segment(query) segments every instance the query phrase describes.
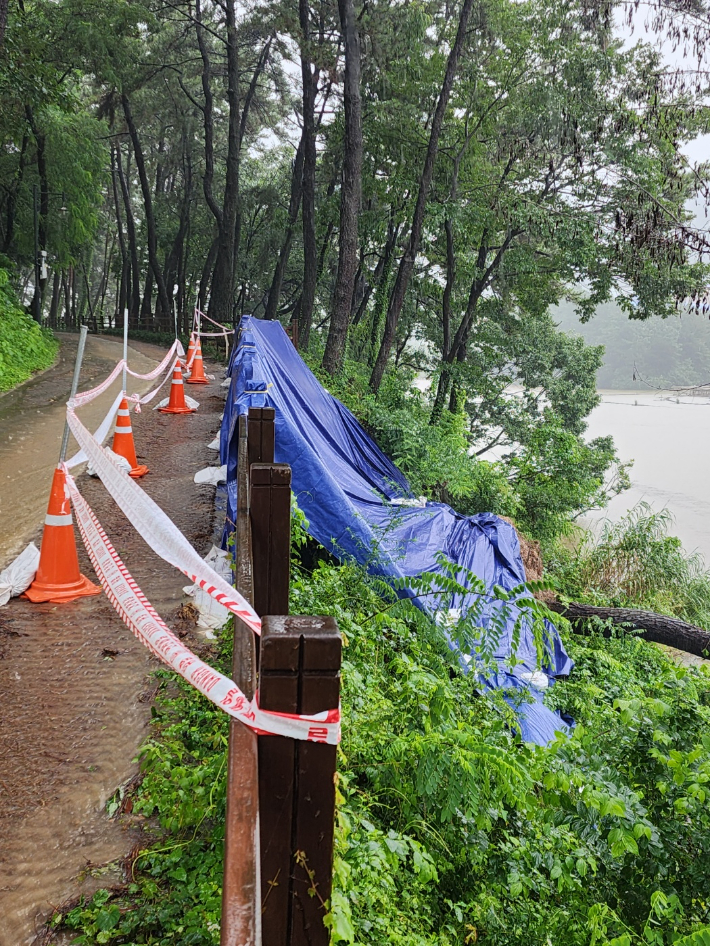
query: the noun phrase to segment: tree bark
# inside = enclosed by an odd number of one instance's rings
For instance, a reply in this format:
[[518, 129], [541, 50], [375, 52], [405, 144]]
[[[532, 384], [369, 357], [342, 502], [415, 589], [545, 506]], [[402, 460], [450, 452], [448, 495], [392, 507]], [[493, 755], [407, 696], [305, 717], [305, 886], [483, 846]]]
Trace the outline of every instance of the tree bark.
[[139, 322], [141, 305], [140, 284], [140, 267], [134, 215], [129, 192], [127, 177], [123, 170], [121, 144], [118, 142], [115, 149], [116, 169], [123, 199], [126, 218], [127, 249], [130, 261], [130, 272], [126, 287], [126, 298], [129, 310], [129, 325], [137, 326]]
[[283, 242], [272, 280], [265, 312], [265, 320], [276, 320], [282, 284], [291, 249], [293, 234], [301, 201], [303, 174], [305, 139], [302, 131], [293, 166], [287, 226]]
[[[49, 208], [49, 192], [45, 146], [46, 142], [45, 136], [37, 124], [32, 108], [28, 105], [26, 109], [27, 120], [35, 139], [38, 175], [40, 179], [40, 200], [38, 226], [38, 240], [39, 252], [47, 250], [47, 223]], [[38, 321], [41, 322], [42, 310], [42, 305], [47, 279], [40, 276], [39, 281], [35, 286], [32, 300], [30, 306], [30, 311], [33, 315], [38, 314]], [[40, 302], [36, 301], [38, 294]]]
[[59, 269], [56, 267], [53, 277], [53, 286], [52, 295], [48, 320], [49, 325], [52, 329], [57, 327], [57, 317], [60, 298], [61, 278]]
[[334, 296], [334, 303], [322, 366], [332, 376], [341, 370], [345, 352], [358, 259], [358, 216], [360, 209], [363, 150], [360, 81], [361, 70], [360, 45], [353, 0], [337, 0], [345, 54], [344, 97], [344, 114], [345, 124], [343, 174], [341, 187], [339, 257]]
[[15, 178], [14, 186], [8, 193], [6, 215], [6, 223], [3, 247], [3, 253], [9, 253], [14, 238], [15, 216], [16, 203], [18, 192], [23, 180], [24, 176], [29, 138], [27, 131], [24, 131]]
[[4, 36], [7, 22], [8, 12], [8, 0], [0, 0], [0, 52], [4, 44]]
[[592, 618], [603, 620], [609, 620], [618, 625], [626, 625], [642, 632], [644, 639], [676, 648], [690, 654], [702, 657], [710, 658], [710, 633], [704, 629], [687, 623], [675, 618], [643, 610], [621, 608], [601, 607], [578, 603], [563, 604], [557, 601], [547, 604], [550, 608], [568, 618], [574, 624]]
[[226, 0], [225, 7], [227, 30], [227, 99], [229, 107], [228, 138], [225, 183], [216, 259], [212, 278], [209, 315], [221, 324], [231, 324], [234, 280], [235, 238], [240, 191], [240, 161], [239, 157], [240, 135], [239, 84], [239, 60], [235, 0]]
[[302, 36], [301, 58], [302, 76], [304, 156], [302, 192], [302, 214], [304, 269], [299, 318], [299, 341], [302, 348], [307, 349], [309, 345], [317, 280], [317, 256], [315, 212], [316, 141], [315, 130], [315, 103], [319, 72], [312, 70], [309, 0], [299, 0], [299, 17]]
[[434, 115], [423, 170], [420, 178], [417, 199], [409, 241], [401, 260], [387, 314], [383, 338], [369, 384], [375, 393], [379, 390], [395, 336], [406, 293], [420, 244], [427, 201], [433, 175], [443, 123], [460, 57], [474, 0], [464, 0], [460, 15], [456, 38], [448, 58], [443, 84]]
[[203, 116], [205, 167], [203, 178], [203, 190], [206, 202], [219, 226], [221, 224], [222, 212], [213, 195], [214, 159], [213, 100], [211, 86], [212, 70], [202, 19], [200, 1], [196, 0], [195, 9], [195, 17], [197, 40], [203, 64], [202, 75], [202, 83], [204, 104], [201, 108]]
[[[445, 223], [447, 262], [447, 274], [442, 303], [442, 328], [443, 332], [441, 372], [439, 377], [436, 395], [430, 418], [430, 425], [436, 425], [441, 417], [446, 397], [449, 392], [451, 383], [451, 365], [446, 359], [451, 347], [450, 335], [451, 331], [451, 297], [456, 275], [456, 263], [452, 219], [447, 216]], [[456, 166], [455, 173], [459, 170]]]
[[161, 268], [158, 258], [157, 234], [153, 209], [151, 190], [147, 176], [143, 153], [127, 95], [123, 93], [121, 97], [123, 109], [132, 143], [144, 201], [148, 239], [148, 248], [150, 264], [158, 290], [158, 301], [160, 310], [169, 314], [170, 304]]

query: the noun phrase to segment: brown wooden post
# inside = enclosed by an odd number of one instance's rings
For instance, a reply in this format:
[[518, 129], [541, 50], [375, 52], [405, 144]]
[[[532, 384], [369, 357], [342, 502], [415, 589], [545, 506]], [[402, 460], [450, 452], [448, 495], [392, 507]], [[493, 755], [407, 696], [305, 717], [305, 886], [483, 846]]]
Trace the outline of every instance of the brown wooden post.
[[274, 463], [275, 438], [275, 409], [270, 407], [260, 408], [250, 407], [248, 415], [248, 463]]
[[254, 576], [254, 607], [258, 614], [287, 614], [289, 609], [290, 553], [291, 468], [285, 464], [263, 463], [252, 463], [250, 470], [250, 506]]
[[[261, 946], [259, 809], [258, 804], [258, 748], [256, 734], [239, 721], [231, 719], [229, 729], [229, 737], [224, 864], [220, 942], [221, 946]], [[253, 603], [253, 586], [247, 443], [247, 417], [239, 416], [238, 486], [236, 536], [236, 567], [235, 586], [249, 601]], [[253, 631], [235, 617], [232, 677], [249, 699], [253, 698], [256, 676], [256, 649]]]
[[[264, 944], [270, 946], [329, 946], [329, 933], [323, 924], [325, 904], [331, 894], [335, 804], [336, 746], [260, 735], [259, 744], [261, 834], [262, 922]], [[331, 617], [264, 616], [260, 644], [260, 705], [265, 709], [283, 712], [313, 714], [338, 707], [342, 645], [336, 622]]]

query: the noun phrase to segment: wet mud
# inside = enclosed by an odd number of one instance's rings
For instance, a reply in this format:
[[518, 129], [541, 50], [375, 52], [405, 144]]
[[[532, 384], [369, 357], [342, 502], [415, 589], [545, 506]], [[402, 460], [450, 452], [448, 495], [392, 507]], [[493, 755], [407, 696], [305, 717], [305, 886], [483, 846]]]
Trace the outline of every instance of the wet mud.
[[[64, 605], [41, 604], [15, 599], [0, 611], [0, 946], [24, 946], [31, 943], [55, 907], [83, 890], [88, 892], [120, 879], [117, 869], [95, 869], [127, 857], [137, 839], [104, 811], [107, 799], [137, 773], [136, 751], [146, 737], [155, 684], [150, 674], [159, 664], [122, 624], [104, 595]], [[151, 470], [140, 483], [174, 521], [202, 555], [210, 548], [214, 516], [214, 487], [194, 485], [193, 476], [198, 469], [218, 462], [216, 453], [206, 448], [218, 430], [223, 401], [218, 381], [206, 386], [191, 386], [188, 392], [202, 403], [196, 415], [170, 416], [147, 409], [132, 418], [138, 456]], [[180, 613], [186, 578], [153, 554], [115, 505], [100, 481], [82, 475], [77, 484], [138, 583], [166, 622], [181, 633], [186, 631]], [[18, 429], [19, 414], [39, 410], [46, 425], [47, 474], [25, 475], [24, 501], [40, 510], [33, 514], [34, 531], [23, 524], [13, 532], [5, 523], [1, 534], [4, 549], [33, 538], [39, 543], [51, 471], [56, 460], [53, 406], [33, 407], [44, 398], [56, 392], [59, 414], [65, 395], [63, 382], [49, 373], [17, 397], [14, 411], [0, 399], [0, 411], [9, 429]], [[95, 347], [90, 356], [95, 384], [115, 362], [115, 350]], [[79, 538], [78, 545], [81, 570], [95, 581], [95, 576]], [[32, 423], [25, 424], [34, 457], [40, 457]], [[20, 454], [17, 459], [31, 474], [32, 460]], [[152, 367], [162, 352], [157, 349], [142, 367]], [[1, 464], [13, 455], [4, 442]], [[81, 387], [91, 386], [88, 372]]]

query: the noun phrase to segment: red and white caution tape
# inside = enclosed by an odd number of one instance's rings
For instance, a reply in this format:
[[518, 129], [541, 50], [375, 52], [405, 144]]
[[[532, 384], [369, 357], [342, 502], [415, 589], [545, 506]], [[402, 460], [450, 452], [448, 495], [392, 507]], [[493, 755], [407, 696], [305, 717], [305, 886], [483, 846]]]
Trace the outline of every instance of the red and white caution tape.
[[93, 388], [87, 391], [77, 393], [72, 400], [72, 404], [75, 408], [83, 406], [89, 403], [110, 388], [111, 386], [121, 373], [124, 366], [124, 362], [122, 358], [110, 373], [106, 379]]
[[136, 394], [130, 395], [126, 395], [129, 401], [135, 402], [135, 413], [141, 413], [141, 405], [147, 404], [153, 400], [169, 379], [171, 379], [175, 365], [179, 363], [180, 359], [180, 355], [178, 355], [173, 363], [169, 364], [162, 380], [159, 385], [146, 394], [141, 396]]
[[[125, 367], [128, 373], [135, 378], [143, 380], [153, 380], [167, 369], [166, 377], [171, 374], [176, 352], [178, 357], [184, 356], [184, 349], [177, 338], [159, 365], [150, 372], [143, 374], [132, 371], [124, 359], [120, 359], [107, 377], [99, 384], [93, 388], [83, 392], [78, 392], [74, 397], [71, 403], [74, 408], [81, 407], [89, 403], [109, 389], [121, 373]], [[165, 382], [165, 377], [159, 387], [152, 392], [140, 398], [136, 395], [131, 395], [129, 399], [137, 400], [141, 403], [148, 403]]]
[[97, 575], [109, 599], [124, 622], [141, 642], [167, 665], [177, 672], [217, 706], [258, 733], [284, 736], [295, 739], [336, 744], [340, 741], [340, 710], [336, 709], [312, 716], [302, 716], [264, 711], [259, 708], [257, 697], [249, 701], [236, 683], [198, 658], [171, 632], [147, 599], [124, 565], [93, 512], [79, 492], [72, 477], [67, 475], [67, 484], [81, 534]]
[[184, 355], [184, 350], [179, 340], [177, 338], [159, 365], [154, 369], [146, 374], [142, 374], [132, 371], [127, 365], [127, 372], [133, 377], [143, 380], [153, 380], [159, 376], [168, 366], [173, 364], [173, 357], [176, 353], [179, 356]]
[[[123, 397], [123, 392], [119, 392], [100, 425], [93, 435], [94, 439], [100, 444], [105, 440], [112, 427], [116, 413]], [[77, 453], [65, 462], [66, 468], [71, 469], [83, 462], [88, 461], [88, 456], [80, 449]]]
[[92, 436], [77, 417], [70, 402], [67, 412], [67, 419], [72, 433], [111, 495], [139, 534], [157, 555], [181, 571], [213, 597], [236, 615], [258, 635], [261, 631], [261, 620], [248, 602], [203, 560], [171, 520], [134, 480], [124, 475], [113, 458]]

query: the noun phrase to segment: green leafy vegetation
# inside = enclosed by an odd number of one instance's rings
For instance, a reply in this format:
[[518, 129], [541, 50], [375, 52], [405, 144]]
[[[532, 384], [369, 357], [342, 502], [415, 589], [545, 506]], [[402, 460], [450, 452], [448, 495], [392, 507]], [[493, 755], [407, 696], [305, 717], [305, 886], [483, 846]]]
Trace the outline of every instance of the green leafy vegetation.
[[677, 617], [689, 623], [710, 628], [710, 575], [700, 554], [685, 554], [679, 539], [669, 534], [673, 519], [667, 509], [656, 512], [642, 502], [617, 523], [606, 522], [598, 539], [588, 534], [573, 551], [558, 546], [549, 564], [569, 599], [594, 604], [608, 604], [615, 607], [638, 607]]
[[6, 391], [26, 380], [35, 372], [48, 367], [53, 363], [58, 349], [58, 344], [49, 331], [41, 329], [21, 308], [10, 286], [8, 272], [0, 264], [0, 392]]
[[[328, 917], [333, 944], [463, 946], [473, 943], [554, 946], [699, 946], [710, 930], [710, 805], [710, 673], [676, 666], [661, 651], [630, 634], [608, 637], [592, 627], [585, 637], [562, 632], [576, 666], [572, 676], [549, 691], [548, 704], [571, 712], [579, 723], [572, 736], [544, 749], [519, 742], [511, 710], [497, 694], [479, 695], [472, 677], [462, 675], [436, 627], [406, 601], [401, 601], [358, 567], [322, 561], [309, 571], [298, 558], [306, 546], [302, 515], [294, 518], [294, 576], [290, 609], [295, 613], [330, 613], [337, 619], [344, 637], [343, 690], [344, 730], [340, 749], [335, 884]], [[53, 921], [77, 933], [77, 944], [218, 944], [225, 793], [227, 718], [173, 675], [161, 670], [162, 689], [154, 713], [154, 734], [141, 751], [142, 783], [135, 794], [133, 811], [148, 817], [157, 838], [133, 863], [129, 885], [119, 892], [101, 891]], [[634, 539], [639, 517], [604, 541], [679, 553], [652, 524], [649, 539]], [[218, 658], [226, 668], [231, 643], [226, 633]]]

